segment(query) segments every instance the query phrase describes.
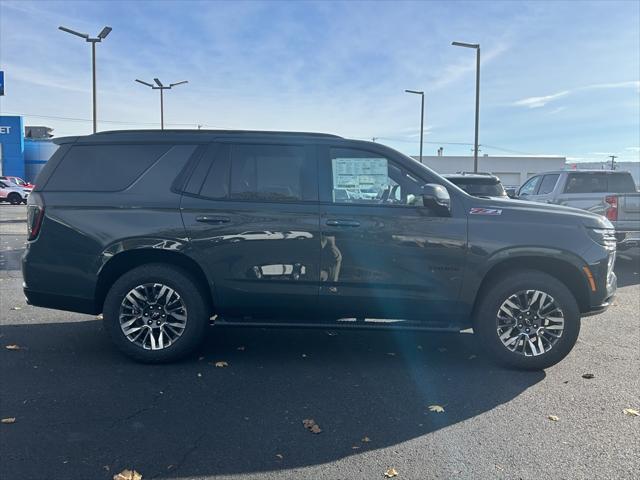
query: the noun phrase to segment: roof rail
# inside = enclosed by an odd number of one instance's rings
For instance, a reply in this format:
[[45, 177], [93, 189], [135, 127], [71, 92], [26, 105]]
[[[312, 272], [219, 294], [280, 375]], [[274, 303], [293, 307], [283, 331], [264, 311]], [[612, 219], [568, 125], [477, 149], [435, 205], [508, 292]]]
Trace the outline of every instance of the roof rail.
[[186, 134], [219, 134], [223, 135], [228, 134], [265, 135], [303, 136], [325, 137], [332, 138], [344, 138], [334, 134], [307, 132], [279, 131], [253, 130], [245, 130], [201, 129], [166, 129], [162, 130], [152, 129], [133, 129], [131, 130], [114, 130], [97, 132], [92, 135], [128, 134], [133, 134], [142, 133], [146, 134], [155, 133]]

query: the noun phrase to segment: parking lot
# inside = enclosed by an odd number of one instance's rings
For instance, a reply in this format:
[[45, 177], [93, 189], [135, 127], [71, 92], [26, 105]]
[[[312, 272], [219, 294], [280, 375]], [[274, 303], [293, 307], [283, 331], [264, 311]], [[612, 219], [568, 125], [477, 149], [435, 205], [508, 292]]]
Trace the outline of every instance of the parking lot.
[[[637, 478], [640, 461], [640, 417], [624, 414], [624, 408], [640, 409], [640, 265], [621, 258], [616, 268], [620, 290], [613, 306], [604, 314], [584, 319], [579, 344], [563, 362], [544, 372], [519, 372], [500, 368], [485, 360], [472, 335], [279, 329], [213, 328], [199, 355], [177, 364], [150, 366], [133, 363], [114, 350], [96, 317], [35, 308], [25, 304], [21, 290], [20, 258], [25, 240], [25, 206], [0, 205], [0, 345], [0, 417], [16, 421], [0, 424], [0, 479], [109, 479], [125, 468], [134, 468], [146, 478], [257, 478], [380, 479], [391, 468], [405, 479], [494, 478], [514, 479], [567, 478]], [[302, 426], [305, 419], [313, 419], [322, 431], [316, 435]], [[428, 409], [433, 405], [444, 407], [442, 413]]]

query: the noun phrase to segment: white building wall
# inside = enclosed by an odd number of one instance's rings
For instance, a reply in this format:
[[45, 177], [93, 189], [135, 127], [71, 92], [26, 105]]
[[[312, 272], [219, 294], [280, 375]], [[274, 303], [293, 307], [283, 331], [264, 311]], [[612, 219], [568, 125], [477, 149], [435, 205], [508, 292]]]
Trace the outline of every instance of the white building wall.
[[[478, 160], [478, 171], [492, 173], [499, 177], [505, 186], [518, 186], [535, 174], [547, 171], [565, 169], [566, 157], [531, 157], [481, 156]], [[473, 172], [473, 156], [423, 156], [423, 163], [437, 172], [442, 174], [455, 173], [464, 171]], [[413, 158], [418, 160], [418, 156]]]

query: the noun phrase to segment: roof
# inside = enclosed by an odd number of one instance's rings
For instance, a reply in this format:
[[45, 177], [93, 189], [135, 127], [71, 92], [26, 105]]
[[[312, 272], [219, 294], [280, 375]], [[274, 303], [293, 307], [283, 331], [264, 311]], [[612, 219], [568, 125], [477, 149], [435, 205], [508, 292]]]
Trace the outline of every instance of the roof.
[[271, 138], [283, 137], [294, 138], [343, 138], [336, 135], [324, 133], [280, 131], [234, 130], [177, 129], [156, 130], [144, 129], [146, 130], [115, 130], [99, 132], [90, 135], [69, 137], [59, 137], [52, 140], [57, 144], [77, 142], [82, 143], [129, 141], [204, 141], [208, 141], [214, 138], [236, 136]]

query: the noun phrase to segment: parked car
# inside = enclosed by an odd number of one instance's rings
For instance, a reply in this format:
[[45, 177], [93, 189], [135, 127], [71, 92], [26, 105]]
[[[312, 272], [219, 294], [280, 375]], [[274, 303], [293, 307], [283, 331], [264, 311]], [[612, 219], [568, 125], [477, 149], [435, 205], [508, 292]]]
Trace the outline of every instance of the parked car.
[[[226, 131], [123, 131], [55, 139], [60, 147], [43, 169], [28, 203], [28, 241], [22, 261], [24, 292], [30, 305], [103, 315], [105, 328], [119, 350], [142, 362], [164, 362], [184, 356], [196, 349], [209, 323], [227, 325], [314, 326], [324, 328], [380, 328], [390, 318], [395, 328], [460, 332], [471, 327], [489, 355], [503, 364], [526, 369], [540, 369], [554, 364], [567, 355], [577, 341], [581, 317], [606, 310], [616, 290], [614, 229], [607, 218], [577, 209], [512, 200], [473, 197], [418, 162], [381, 144], [351, 140], [328, 134]], [[334, 193], [358, 182], [379, 185], [386, 194], [378, 198], [352, 198]], [[245, 236], [256, 231], [256, 241], [221, 242], [216, 239]]]
[[13, 176], [0, 176], [0, 180], [2, 181], [14, 183], [22, 188], [31, 189], [33, 189], [34, 185], [26, 181], [19, 177]]
[[630, 171], [585, 170], [544, 172], [531, 178], [518, 189], [517, 196], [522, 199], [579, 208], [604, 216], [611, 221], [615, 229], [618, 251], [640, 256], [640, 197]]
[[471, 173], [464, 172], [455, 174], [446, 174], [442, 176], [473, 196], [488, 198], [506, 198], [507, 194], [499, 178], [493, 174], [487, 173]]
[[8, 202], [14, 205], [18, 205], [22, 203], [26, 203], [30, 190], [21, 187], [13, 183], [6, 181], [0, 181], [0, 202]]

